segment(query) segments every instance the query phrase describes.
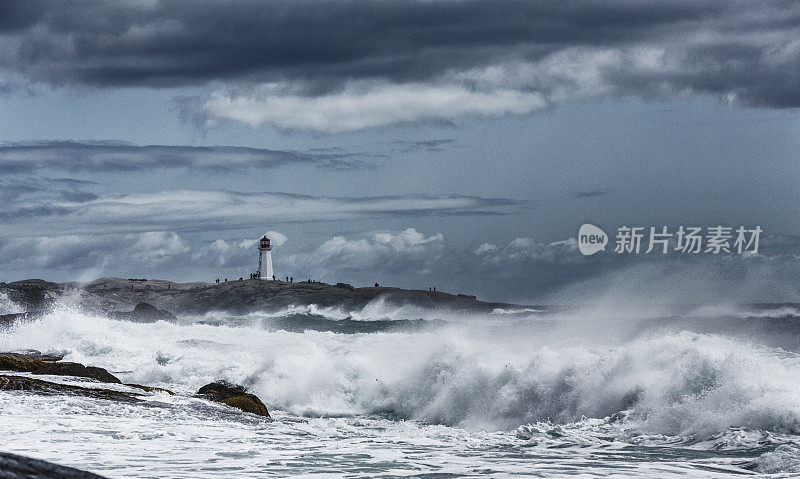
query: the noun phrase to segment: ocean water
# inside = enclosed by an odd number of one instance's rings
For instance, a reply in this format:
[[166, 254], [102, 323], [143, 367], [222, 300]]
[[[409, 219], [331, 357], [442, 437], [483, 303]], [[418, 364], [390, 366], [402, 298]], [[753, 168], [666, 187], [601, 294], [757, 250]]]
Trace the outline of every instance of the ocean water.
[[[0, 331], [0, 351], [32, 349], [66, 355], [64, 359], [109, 369], [125, 382], [162, 386], [178, 393], [147, 395], [143, 403], [123, 404], [70, 396], [45, 396], [21, 392], [0, 392], [0, 426], [3, 450], [85, 469], [110, 477], [426, 477], [729, 477], [734, 474], [785, 476], [800, 472], [800, 313], [791, 305], [681, 307], [671, 310], [602, 305], [553, 312], [534, 308], [478, 315], [390, 306], [379, 300], [358, 311], [302, 306], [244, 316], [217, 314], [179, 318], [178, 323], [139, 324], [85, 313], [66, 301], [50, 315]], [[191, 396], [201, 386], [219, 378], [245, 385], [268, 405], [274, 419], [264, 419]], [[0, 308], [15, 309], [7, 298], [0, 298]], [[52, 380], [82, 383], [79, 379], [47, 377]]]

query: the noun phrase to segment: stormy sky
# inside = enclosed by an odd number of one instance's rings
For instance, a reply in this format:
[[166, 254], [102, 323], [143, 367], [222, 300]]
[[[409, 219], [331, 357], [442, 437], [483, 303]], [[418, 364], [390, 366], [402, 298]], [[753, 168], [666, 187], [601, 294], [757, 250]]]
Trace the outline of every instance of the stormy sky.
[[[800, 300], [790, 285], [800, 278], [800, 168], [800, 4], [792, 1], [410, 1], [211, 1], [49, 2], [0, 0], [0, 281], [34, 277], [62, 280], [115, 276], [195, 280], [247, 277], [256, 267], [255, 239], [268, 231], [275, 240], [276, 275], [364, 285], [374, 283], [476, 294], [484, 299], [520, 301], [569, 298], [581, 301], [581, 291], [612, 291], [622, 294], [710, 294], [732, 299]], [[762, 226], [765, 238], [760, 256], [581, 256], [573, 240], [582, 223], [593, 223], [612, 233], [618, 226]]]

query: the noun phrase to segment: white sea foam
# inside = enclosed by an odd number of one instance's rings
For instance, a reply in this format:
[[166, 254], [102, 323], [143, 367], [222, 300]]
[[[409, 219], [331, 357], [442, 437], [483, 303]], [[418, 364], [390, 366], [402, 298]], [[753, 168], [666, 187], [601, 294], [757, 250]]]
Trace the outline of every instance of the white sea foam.
[[[319, 472], [323, 455], [294, 471], [280, 451], [263, 452], [279, 436], [297, 453], [316, 445], [347, 464], [363, 453], [363, 466], [407, 475], [409, 467], [440, 473], [412, 458], [414, 450], [453, 474], [466, 474], [469, 464], [512, 475], [531, 466], [519, 457], [563, 447], [573, 456], [553, 454], [551, 466], [586, 457], [586, 450], [621, 451], [630, 447], [659, 448], [676, 446], [712, 451], [751, 450], [771, 446], [737, 462], [725, 455], [710, 460], [715, 467], [737, 467], [747, 462], [755, 471], [794, 471], [790, 448], [800, 428], [800, 358], [797, 354], [715, 334], [657, 331], [625, 337], [587, 334], [583, 319], [562, 314], [555, 317], [566, 326], [546, 327], [533, 312], [525, 321], [491, 315], [456, 318], [456, 313], [444, 312], [448, 324], [433, 329], [371, 334], [298, 333], [265, 330], [256, 319], [266, 315], [315, 314], [337, 321], [354, 315], [311, 307], [297, 307], [253, 316], [253, 321], [227, 323], [225, 317], [182, 318], [177, 325], [165, 322], [146, 324], [114, 320], [65, 308], [0, 333], [0, 350], [25, 349], [67, 352], [65, 359], [108, 368], [125, 381], [166, 387], [177, 391], [180, 396], [159, 400], [163, 407], [115, 406], [74, 398], [67, 402], [85, 413], [48, 411], [53, 399], [0, 394], [0, 415], [16, 441], [34, 452], [47, 450], [44, 433], [63, 437], [63, 430], [74, 428], [97, 441], [100, 435], [110, 444], [108, 454], [128, 457], [123, 449], [140, 450], [156, 430], [160, 441], [185, 451], [185, 460], [199, 460], [188, 438], [199, 434], [221, 453], [218, 464], [234, 463], [247, 471], [267, 459], [285, 474]], [[212, 415], [188, 397], [202, 385], [218, 378], [244, 384], [261, 397], [280, 420], [278, 425], [255, 423]], [[400, 318], [423, 310], [389, 308], [377, 303], [358, 313], [362, 318]], [[82, 458], [77, 465], [119, 463], [93, 458], [77, 444], [59, 445], [52, 454]], [[498, 446], [521, 456], [499, 464], [490, 457]], [[162, 463], [154, 469], [178, 476], [168, 457], [154, 453]], [[353, 458], [342, 458], [331, 444], [342, 439]], [[632, 475], [648, 472], [642, 463], [625, 463]], [[672, 464], [665, 455], [660, 471], [686, 466]], [[604, 328], [625, 332], [625, 326], [609, 322]], [[464, 444], [473, 460], [461, 460]], [[117, 427], [125, 430], [96, 434]]]

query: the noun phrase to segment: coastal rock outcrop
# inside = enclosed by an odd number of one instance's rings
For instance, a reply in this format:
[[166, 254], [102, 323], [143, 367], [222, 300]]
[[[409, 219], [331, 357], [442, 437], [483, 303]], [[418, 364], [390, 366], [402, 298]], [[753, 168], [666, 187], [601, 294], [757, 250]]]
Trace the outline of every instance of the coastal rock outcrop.
[[177, 320], [176, 316], [169, 311], [162, 309], [160, 309], [146, 302], [139, 302], [132, 311], [118, 311], [109, 313], [111, 318], [120, 319], [145, 323], [150, 323], [164, 320], [162, 321], [174, 322]]
[[270, 417], [268, 410], [261, 400], [256, 396], [247, 392], [243, 386], [237, 385], [224, 381], [216, 381], [200, 388], [197, 395], [213, 401], [222, 403], [239, 409], [245, 412], [267, 417]]
[[104, 479], [103, 477], [95, 474], [70, 467], [63, 466], [41, 460], [4, 452], [0, 452], [0, 478], [5, 479], [27, 479], [31, 478], [54, 479]]
[[20, 372], [26, 372], [34, 374], [48, 375], [71, 376], [94, 379], [101, 382], [108, 383], [122, 383], [119, 379], [105, 369], [97, 367], [87, 366], [78, 363], [57, 361], [60, 358], [49, 357], [32, 354], [8, 353], [0, 353], [0, 370]]
[[[240, 314], [311, 304], [323, 307], [335, 306], [344, 310], [357, 310], [379, 298], [397, 306], [412, 305], [429, 308], [445, 308], [457, 311], [469, 311], [490, 312], [497, 308], [514, 308], [520, 306], [501, 303], [482, 302], [468, 295], [460, 296], [439, 291], [413, 290], [390, 287], [356, 287], [347, 283], [331, 284], [312, 282], [267, 281], [256, 279], [215, 283], [205, 282], [175, 283], [170, 281], [149, 279], [102, 278], [86, 283], [49, 283], [38, 279], [6, 284], [0, 283], [0, 294], [4, 293], [28, 312], [29, 319], [35, 316], [37, 311], [44, 311], [61, 299], [69, 296], [83, 309], [119, 318], [149, 322], [161, 320], [174, 321], [174, 314], [204, 314], [212, 311]], [[148, 305], [138, 306], [138, 312], [134, 307], [143, 302]]]
[[[72, 362], [62, 362], [63, 355], [48, 355], [32, 350], [19, 353], [0, 353], [0, 371], [28, 372], [33, 374], [67, 376], [89, 378], [105, 383], [112, 383], [121, 384], [120, 380], [103, 368], [88, 366]], [[164, 388], [134, 384], [124, 384], [127, 386], [149, 392], [164, 392], [174, 396], [172, 391]]]
[[9, 299], [22, 306], [28, 311], [46, 309], [53, 303], [54, 299], [65, 292], [67, 287], [66, 284], [55, 283], [39, 279], [28, 279], [9, 283], [3, 283], [2, 288], [8, 295]]
[[52, 382], [30, 377], [9, 375], [0, 374], [0, 390], [9, 391], [28, 391], [46, 395], [55, 394], [59, 394], [74, 395], [98, 399], [103, 399], [124, 402], [136, 402], [141, 401], [135, 394], [108, 389], [86, 387]]

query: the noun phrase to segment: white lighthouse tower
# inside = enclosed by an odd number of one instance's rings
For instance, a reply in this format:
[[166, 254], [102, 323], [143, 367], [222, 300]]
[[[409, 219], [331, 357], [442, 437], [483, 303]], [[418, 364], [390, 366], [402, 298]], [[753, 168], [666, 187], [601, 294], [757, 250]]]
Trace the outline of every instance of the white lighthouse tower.
[[272, 281], [273, 279], [273, 271], [270, 239], [265, 236], [264, 235], [259, 242], [258, 248], [259, 252], [259, 261], [258, 276], [260, 279]]

